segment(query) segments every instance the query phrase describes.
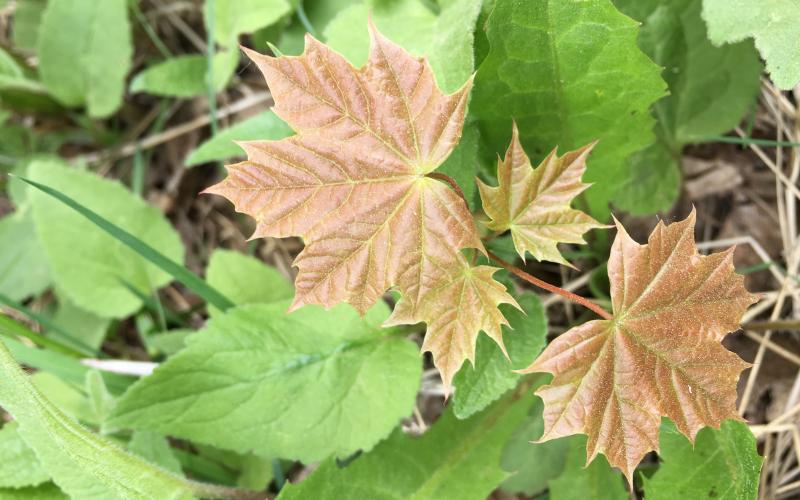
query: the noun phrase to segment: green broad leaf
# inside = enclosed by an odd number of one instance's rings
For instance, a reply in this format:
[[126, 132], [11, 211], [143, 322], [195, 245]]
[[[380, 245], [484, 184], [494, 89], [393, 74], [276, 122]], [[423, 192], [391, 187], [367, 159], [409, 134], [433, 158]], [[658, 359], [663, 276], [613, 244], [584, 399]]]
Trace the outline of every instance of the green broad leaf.
[[753, 38], [756, 46], [767, 65], [767, 70], [778, 87], [785, 90], [793, 88], [800, 80], [800, 25], [797, 21], [800, 14], [800, 3], [796, 0], [760, 0], [756, 2], [748, 0], [703, 0], [703, 8], [702, 15], [708, 26], [708, 34], [711, 41], [718, 45], [725, 43], [735, 43], [747, 38]]
[[41, 466], [34, 452], [26, 443], [18, 432], [18, 426], [16, 422], [5, 423], [0, 432], [0, 456], [2, 460], [0, 464], [0, 488], [20, 488], [39, 485], [48, 481], [50, 477]]
[[137, 457], [129, 454], [110, 441], [90, 432], [66, 415], [43, 396], [13, 359], [4, 344], [0, 341], [0, 405], [11, 413], [18, 425], [19, 432], [24, 440], [35, 452], [43, 468], [64, 491], [73, 498], [86, 499], [109, 499], [162, 498], [187, 499], [213, 492], [221, 497], [230, 496], [222, 489], [190, 482], [149, 464]]
[[584, 180], [595, 184], [585, 193], [591, 211], [597, 218], [606, 219], [609, 214], [608, 203], [616, 201], [619, 187], [629, 174], [624, 163], [627, 157], [653, 142], [653, 119], [649, 114], [650, 105], [665, 94], [665, 85], [659, 74], [661, 69], [636, 47], [637, 23], [616, 10], [610, 0], [498, 0], [487, 22], [487, 36], [491, 49], [477, 72], [470, 111], [481, 120], [481, 132], [490, 147], [490, 157], [507, 149], [511, 135], [512, 119], [516, 120], [524, 148], [535, 164], [556, 146], [562, 151], [573, 150], [599, 139], [588, 161], [588, 169]]
[[[130, 83], [130, 92], [143, 92], [160, 96], [186, 98], [206, 95], [208, 91], [206, 84], [207, 60], [206, 55], [187, 55], [173, 58], [157, 63], [145, 69], [136, 75]], [[233, 49], [215, 54], [213, 63], [214, 81], [214, 86], [217, 91], [224, 89], [234, 72], [239, 60], [239, 52]]]
[[46, 257], [37, 237], [32, 212], [27, 206], [22, 209], [0, 219], [0, 241], [14, 243], [0, 245], [0, 293], [16, 301], [21, 301], [29, 297], [39, 294], [49, 287], [51, 282], [51, 277]]
[[603, 455], [598, 455], [590, 464], [586, 465], [586, 437], [581, 435], [577, 437], [569, 438], [570, 446], [563, 472], [555, 479], [549, 481], [551, 500], [626, 500], [630, 498], [624, 484], [624, 478], [618, 470], [612, 469]]
[[542, 304], [536, 296], [528, 293], [516, 298], [523, 311], [510, 307], [501, 307], [511, 327], [503, 327], [503, 337], [511, 362], [506, 358], [495, 342], [484, 335], [478, 337], [474, 367], [467, 363], [459, 370], [454, 379], [455, 394], [453, 403], [455, 415], [459, 418], [466, 418], [481, 410], [515, 387], [522, 376], [512, 370], [528, 367], [545, 346], [547, 329], [547, 320]]
[[177, 329], [158, 334], [146, 336], [144, 339], [147, 349], [151, 357], [162, 355], [171, 356], [184, 348], [187, 337], [195, 333], [192, 329]]
[[[293, 9], [288, 0], [213, 0], [213, 2], [205, 1], [204, 16], [206, 20], [206, 26], [214, 26], [214, 38], [219, 45], [235, 47], [239, 35], [248, 34], [277, 22]], [[209, 22], [209, 16], [213, 16], [213, 22]]]
[[449, 410], [421, 437], [409, 437], [398, 430], [385, 442], [366, 455], [356, 458], [352, 464], [342, 469], [332, 460], [326, 461], [309, 477], [298, 485], [288, 485], [281, 491], [280, 500], [306, 499], [331, 500], [345, 498], [367, 498], [376, 500], [403, 499], [485, 499], [509, 475], [500, 466], [500, 456], [504, 445], [516, 428], [525, 418], [534, 398], [526, 386], [505, 397], [484, 411], [465, 420], [458, 420]]
[[[207, 282], [237, 305], [275, 302], [290, 299], [294, 296], [294, 289], [291, 283], [273, 267], [268, 266], [256, 258], [229, 250], [217, 249], [212, 253], [206, 273]], [[212, 317], [221, 314], [220, 310], [210, 306], [208, 311]]]
[[[366, 2], [352, 6], [342, 11], [329, 23], [324, 32], [326, 43], [341, 53], [356, 66], [361, 66], [366, 62], [369, 46], [368, 17], [384, 35], [414, 55], [427, 57], [439, 85], [444, 92], [455, 92], [474, 74], [474, 61], [473, 48], [476, 23], [482, 4], [481, 0], [444, 0], [439, 2], [440, 12], [436, 14], [422, 0], [401, 0], [393, 2]], [[439, 170], [453, 177], [461, 188], [472, 209], [474, 209], [476, 185], [474, 179], [478, 170], [477, 155], [479, 133], [476, 124], [467, 123], [464, 128], [461, 141]]]
[[713, 498], [717, 500], [740, 500], [757, 498], [760, 472], [763, 460], [758, 454], [755, 438], [745, 423], [727, 420], [722, 423], [720, 429], [703, 428], [699, 433], [693, 446], [670, 421], [662, 425], [660, 433], [660, 456], [662, 463], [653, 477], [644, 479], [644, 489], [647, 500], [664, 500], [692, 498]]
[[40, 25], [38, 39], [39, 68], [42, 82], [48, 90], [58, 101], [67, 106], [80, 106], [85, 104], [91, 117], [101, 118], [108, 116], [120, 107], [125, 87], [125, 78], [130, 68], [133, 52], [126, 0], [87, 1], [83, 0], [48, 0]]
[[[81, 346], [87, 346], [97, 351], [105, 339], [109, 327], [111, 323], [109, 319], [100, 317], [77, 306], [68, 299], [64, 297], [59, 297], [58, 307], [56, 310], [52, 320], [54, 324], [58, 325], [66, 331], [75, 334], [77, 340], [81, 341]], [[60, 335], [59, 340], [65, 343], [70, 344], [70, 340]], [[75, 345], [71, 345], [73, 347], [79, 347]]]
[[546, 490], [549, 482], [557, 477], [563, 472], [570, 447], [571, 438], [550, 440], [540, 443], [534, 443], [542, 436], [544, 428], [543, 414], [543, 403], [537, 398], [530, 411], [527, 419], [521, 423], [509, 440], [503, 451], [501, 463], [503, 469], [513, 474], [501, 484], [501, 488], [510, 492], [535, 496]]
[[668, 209], [677, 197], [680, 184], [680, 161], [683, 145], [723, 134], [735, 127], [753, 105], [759, 88], [762, 68], [757, 53], [749, 41], [717, 47], [708, 40], [705, 24], [701, 18], [701, 2], [693, 0], [678, 0], [666, 3], [655, 0], [615, 0], [616, 5], [624, 13], [643, 23], [638, 41], [640, 48], [664, 69], [662, 75], [669, 87], [670, 93], [655, 104], [653, 111], [659, 122], [658, 139], [654, 144], [630, 157], [627, 166], [630, 173], [618, 196], [617, 206], [636, 214], [643, 214]]
[[38, 82], [27, 77], [23, 70], [10, 54], [0, 47], [0, 90], [16, 90], [42, 93], [46, 92], [45, 88]]
[[222, 130], [216, 135], [203, 143], [190, 154], [186, 160], [186, 166], [190, 167], [209, 162], [226, 160], [233, 157], [244, 156], [243, 150], [233, 141], [264, 140], [277, 140], [293, 135], [291, 128], [271, 111], [268, 110]]
[[753, 105], [759, 89], [762, 66], [757, 53], [750, 41], [716, 47], [707, 38], [706, 26], [701, 17], [701, 2], [694, 0], [678, 0], [665, 3], [658, 0], [616, 0], [616, 4], [623, 12], [644, 23], [639, 38], [639, 47], [664, 69], [662, 75], [669, 87], [670, 93], [655, 105], [656, 115], [669, 132], [669, 142], [681, 145], [698, 141], [727, 132], [737, 125]]
[[187, 347], [170, 358], [150, 375], [139, 381], [119, 400], [111, 423], [117, 426], [151, 430], [242, 453], [253, 451], [261, 455], [294, 459], [310, 462], [333, 455], [344, 457], [360, 449], [369, 449], [388, 435], [401, 419], [411, 413], [420, 381], [421, 367], [417, 346], [392, 330], [379, 327], [389, 314], [388, 307], [381, 302], [362, 318], [349, 306], [341, 305], [327, 311], [317, 307], [305, 307], [287, 316], [288, 302], [240, 306], [212, 319], [205, 330], [187, 339]]
[[645, 215], [667, 210], [672, 206], [680, 193], [681, 181], [680, 151], [674, 151], [664, 142], [660, 139], [661, 133], [659, 139], [644, 149], [633, 154], [627, 160], [625, 166], [628, 173], [624, 181], [620, 184], [615, 203], [616, 207], [635, 215]]
[[[120, 318], [129, 315], [141, 307], [142, 301], [121, 283], [129, 283], [143, 294], [150, 294], [159, 287], [171, 281], [170, 275], [152, 264], [64, 203], [37, 189], [29, 189], [28, 193], [39, 239], [49, 262], [53, 279], [61, 291], [78, 307], [102, 317]], [[174, 261], [183, 260], [183, 248], [178, 235], [161, 213], [130, 192], [118, 182], [104, 179], [91, 173], [50, 161], [35, 161], [29, 166], [28, 174], [33, 181], [59, 186], [60, 192], [79, 201], [86, 207], [155, 248]]]
[[46, 6], [46, 0], [17, 0], [13, 18], [12, 31], [12, 39], [15, 46], [27, 50], [35, 50], [37, 46], [40, 21]]
[[163, 435], [149, 431], [137, 431], [132, 434], [130, 442], [128, 444], [128, 450], [132, 453], [141, 457], [149, 462], [157, 465], [164, 469], [177, 475], [182, 475], [182, 471], [180, 462], [172, 451], [167, 440]]
[[69, 500], [69, 497], [65, 494], [53, 483], [47, 483], [33, 487], [29, 487], [18, 489], [0, 489], [0, 500]]

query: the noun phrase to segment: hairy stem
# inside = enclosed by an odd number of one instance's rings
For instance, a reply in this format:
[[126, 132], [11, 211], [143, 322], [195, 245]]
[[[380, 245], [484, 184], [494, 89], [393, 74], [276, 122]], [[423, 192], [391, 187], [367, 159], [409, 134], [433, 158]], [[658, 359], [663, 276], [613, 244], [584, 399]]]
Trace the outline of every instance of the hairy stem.
[[583, 297], [546, 282], [537, 278], [507, 262], [491, 252], [487, 251], [488, 256], [498, 264], [514, 274], [520, 278], [533, 285], [553, 293], [560, 295], [565, 298], [591, 310], [604, 319], [608, 320], [612, 320], [613, 316], [596, 304]]

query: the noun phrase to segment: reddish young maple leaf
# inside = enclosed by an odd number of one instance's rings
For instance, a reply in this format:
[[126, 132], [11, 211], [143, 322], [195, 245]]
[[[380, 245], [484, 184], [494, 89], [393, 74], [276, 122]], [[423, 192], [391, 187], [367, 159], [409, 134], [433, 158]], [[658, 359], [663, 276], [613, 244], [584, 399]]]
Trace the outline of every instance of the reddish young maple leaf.
[[503, 160], [498, 162], [498, 174], [499, 186], [491, 187], [478, 180], [478, 184], [485, 212], [492, 219], [485, 225], [493, 230], [502, 232], [510, 230], [515, 247], [522, 258], [529, 252], [538, 260], [545, 260], [570, 266], [557, 249], [557, 243], [585, 243], [582, 235], [590, 229], [606, 227], [585, 213], [570, 207], [571, 201], [591, 185], [580, 181], [586, 169], [586, 159], [594, 144], [589, 145], [559, 157], [554, 149], [537, 168], [533, 168], [521, 145], [517, 127], [514, 122], [511, 143]]
[[734, 273], [732, 261], [733, 249], [708, 256], [699, 255], [694, 242], [695, 211], [686, 220], [668, 225], [658, 224], [645, 246], [631, 239], [619, 223], [608, 266], [614, 316], [612, 320], [591, 321], [574, 328], [554, 340], [526, 372], [548, 372], [554, 375], [552, 382], [536, 391], [545, 403], [543, 441], [582, 432], [588, 436], [587, 460], [591, 461], [598, 453], [603, 453], [612, 465], [621, 468], [630, 482], [635, 468], [647, 452], [658, 449], [658, 432], [662, 415], [669, 417], [691, 441], [703, 426], [718, 427], [723, 419], [739, 419], [735, 406], [737, 381], [742, 370], [749, 365], [721, 345], [722, 337], [739, 327], [739, 322], [747, 307], [757, 299], [744, 288], [744, 277]]
[[[367, 65], [357, 70], [340, 55], [308, 35], [302, 56], [274, 58], [247, 51], [264, 75], [275, 101], [274, 111], [298, 133], [280, 141], [255, 141], [242, 143], [249, 160], [228, 167], [229, 177], [206, 191], [231, 199], [237, 210], [253, 216], [258, 224], [253, 237], [302, 237], [306, 245], [293, 264], [299, 268], [292, 310], [305, 304], [331, 305], [347, 301], [363, 314], [393, 285], [402, 293], [401, 310], [392, 318], [392, 324], [429, 322], [427, 348], [433, 351], [446, 383], [464, 359], [473, 357], [476, 334], [482, 328], [498, 341], [502, 316], [496, 306], [514, 301], [491, 276], [493, 268], [464, 266], [463, 249], [473, 248], [484, 251], [469, 209], [457, 193], [443, 182], [428, 176], [445, 160], [460, 139], [471, 80], [450, 96], [442, 93], [426, 60], [414, 57], [379, 34], [371, 25], [371, 47]], [[460, 327], [436, 326], [435, 318], [452, 313], [459, 306]], [[458, 287], [464, 291], [463, 302], [454, 301], [451, 291]], [[447, 342], [433, 341], [447, 335]]]

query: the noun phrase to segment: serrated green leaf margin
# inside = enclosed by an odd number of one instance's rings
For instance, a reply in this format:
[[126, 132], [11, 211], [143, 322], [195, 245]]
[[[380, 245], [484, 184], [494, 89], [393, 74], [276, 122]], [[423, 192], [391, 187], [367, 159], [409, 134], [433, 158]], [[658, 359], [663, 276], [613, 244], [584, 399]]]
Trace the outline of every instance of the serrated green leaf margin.
[[781, 89], [788, 90], [794, 87], [800, 80], [800, 0], [703, 0], [703, 17], [708, 25], [709, 37], [715, 44], [737, 42], [749, 37], [754, 38], [756, 46], [767, 63], [767, 69], [776, 85]]
[[557, 145], [561, 151], [574, 150], [595, 140], [599, 142], [587, 164], [588, 168], [583, 180], [596, 183], [585, 193], [593, 215], [604, 220], [609, 214], [608, 204], [615, 200], [617, 189], [629, 174], [625, 168], [625, 158], [654, 141], [652, 129], [655, 122], [649, 112], [650, 105], [664, 95], [666, 86], [659, 76], [660, 70], [637, 46], [638, 27], [636, 22], [617, 11], [610, 0], [498, 0], [488, 20], [487, 31], [491, 51], [478, 69], [470, 111], [482, 120], [481, 130], [494, 153], [504, 151], [511, 135], [512, 118], [518, 123], [523, 146], [535, 164]]
[[509, 322], [509, 327], [503, 327], [503, 335], [506, 348], [511, 361], [505, 357], [496, 343], [486, 336], [478, 336], [475, 365], [464, 364], [454, 379], [455, 393], [453, 403], [454, 414], [462, 420], [481, 410], [515, 387], [522, 376], [512, 370], [525, 368], [541, 351], [545, 345], [547, 330], [547, 321], [541, 301], [533, 294], [525, 294], [516, 298], [523, 311], [504, 305], [502, 311]]
[[131, 64], [133, 51], [130, 25], [127, 12], [127, 2], [123, 0], [88, 1], [84, 0], [49, 0], [41, 21], [38, 39], [39, 67], [42, 81], [52, 95], [64, 105], [75, 106], [86, 104], [90, 116], [100, 118], [112, 114], [121, 104], [124, 91], [124, 81]]
[[211, 320], [205, 330], [187, 338], [187, 347], [170, 358], [151, 375], [137, 382], [117, 403], [110, 425], [151, 430], [243, 453], [254, 451], [266, 456], [296, 459], [309, 462], [335, 455], [344, 457], [360, 449], [369, 449], [388, 435], [401, 419], [411, 413], [420, 381], [421, 367], [417, 346], [392, 330], [379, 327], [390, 312], [383, 302], [374, 307], [362, 319], [351, 306], [341, 305], [326, 311], [319, 307], [309, 306], [287, 315], [288, 302], [239, 306]]
[[674, 500], [694, 498], [712, 498], [716, 500], [754, 500], [758, 497], [759, 477], [763, 460], [758, 453], [755, 439], [745, 423], [728, 420], [723, 422], [720, 429], [705, 428], [700, 431], [693, 446], [669, 421], [662, 426], [660, 434], [660, 456], [662, 464], [651, 479], [644, 478], [645, 497], [649, 500]]
[[287, 485], [279, 496], [279, 500], [298, 500], [312, 498], [319, 500], [357, 499], [384, 500], [409, 499], [415, 500], [434, 499], [484, 500], [509, 474], [500, 468], [500, 456], [504, 445], [514, 430], [524, 419], [534, 399], [528, 384], [521, 384], [519, 388], [482, 412], [466, 420], [459, 420], [448, 410], [423, 437], [414, 438], [397, 431], [387, 440], [370, 453], [358, 458], [345, 469], [340, 469], [334, 461], [329, 460], [303, 482], [295, 486]]
[[18, 425], [19, 434], [33, 450], [45, 470], [62, 489], [74, 499], [131, 499], [158, 498], [187, 499], [199, 497], [233, 497], [226, 489], [189, 482], [147, 463], [141, 459], [129, 454], [110, 441], [90, 432], [65, 415], [42, 395], [31, 383], [28, 377], [19, 367], [4, 344], [0, 340], [0, 405], [11, 413]]

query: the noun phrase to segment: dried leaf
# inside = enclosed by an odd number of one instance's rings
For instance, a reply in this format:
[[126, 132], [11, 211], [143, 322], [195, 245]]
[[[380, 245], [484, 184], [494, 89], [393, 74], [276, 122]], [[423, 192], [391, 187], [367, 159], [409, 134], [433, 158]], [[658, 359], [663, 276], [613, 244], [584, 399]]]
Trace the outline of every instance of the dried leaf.
[[[293, 309], [310, 303], [330, 307], [339, 302], [348, 302], [363, 314], [391, 287], [396, 286], [404, 297], [392, 324], [425, 322], [431, 323], [425, 348], [431, 348], [447, 384], [465, 358], [473, 357], [476, 336], [481, 327], [497, 340], [504, 320], [496, 306], [514, 301], [491, 277], [492, 267], [470, 268], [460, 251], [467, 248], [484, 250], [466, 203], [447, 184], [427, 176], [446, 160], [461, 136], [471, 79], [452, 95], [443, 95], [426, 60], [413, 57], [379, 33], [370, 25], [371, 47], [367, 64], [357, 70], [340, 55], [308, 35], [302, 56], [275, 58], [248, 52], [265, 76], [275, 101], [274, 112], [298, 133], [280, 141], [255, 141], [242, 143], [249, 160], [229, 167], [229, 177], [207, 191], [230, 198], [237, 210], [253, 216], [258, 224], [253, 237], [303, 237], [306, 245], [293, 264], [299, 268]], [[452, 312], [454, 290], [465, 290], [465, 310]], [[459, 325], [436, 326], [439, 317], [459, 314]], [[446, 347], [437, 339], [448, 338]]]
[[732, 262], [733, 249], [708, 256], [698, 255], [694, 239], [695, 215], [694, 211], [686, 220], [668, 225], [659, 222], [646, 245], [640, 245], [631, 239], [620, 224], [608, 264], [614, 319], [588, 322], [572, 329], [552, 342], [526, 372], [551, 372], [554, 380], [536, 392], [545, 402], [543, 441], [577, 433], [588, 434], [587, 455], [588, 462], [601, 452], [631, 480], [634, 469], [647, 452], [658, 449], [658, 433], [661, 417], [666, 416], [675, 422], [679, 430], [693, 441], [700, 429], [706, 426], [717, 428], [724, 419], [740, 419], [735, 409], [736, 387], [740, 372], [749, 365], [719, 343], [727, 332], [737, 329], [743, 313], [757, 298], [745, 289], [742, 276], [735, 274]]
[[557, 249], [557, 243], [584, 243], [583, 234], [590, 229], [605, 227], [584, 212], [569, 207], [572, 200], [591, 185], [580, 181], [586, 169], [586, 159], [594, 144], [589, 145], [559, 157], [554, 149], [536, 169], [532, 169], [530, 160], [522, 148], [516, 123], [514, 123], [512, 140], [504, 159], [498, 162], [499, 187], [491, 187], [478, 180], [481, 197], [485, 211], [492, 220], [486, 224], [490, 229], [503, 232], [510, 230], [517, 251], [522, 258], [529, 252], [538, 260], [544, 260], [569, 265]]

